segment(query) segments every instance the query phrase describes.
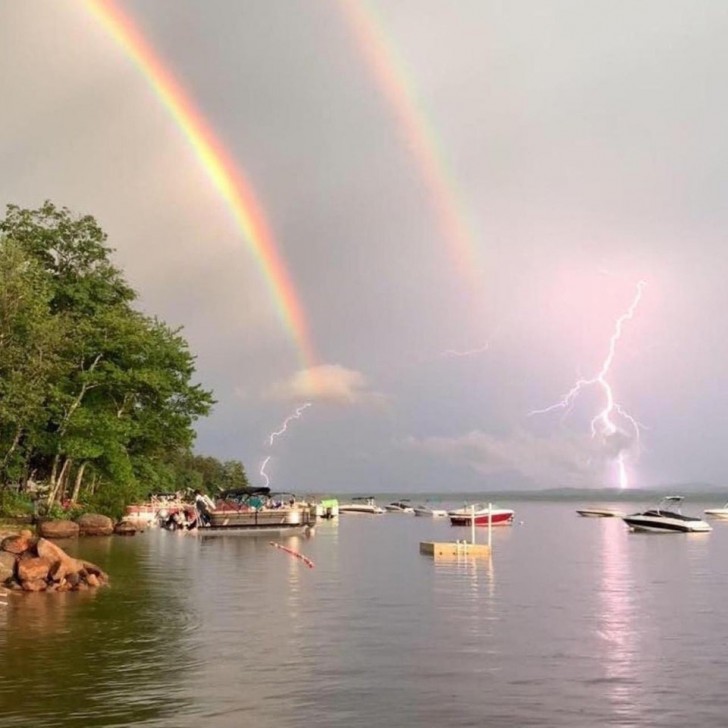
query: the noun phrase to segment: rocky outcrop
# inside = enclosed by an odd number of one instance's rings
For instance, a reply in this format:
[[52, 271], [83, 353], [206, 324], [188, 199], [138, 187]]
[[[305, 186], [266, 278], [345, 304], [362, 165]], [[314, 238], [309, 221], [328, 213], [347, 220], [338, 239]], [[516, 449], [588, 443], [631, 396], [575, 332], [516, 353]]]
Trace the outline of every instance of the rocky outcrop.
[[[0, 545], [0, 564], [5, 564], [12, 574], [4, 579], [5, 587], [27, 591], [78, 591], [101, 586], [108, 583], [108, 575], [95, 565], [82, 559], [73, 558], [55, 544], [44, 538], [35, 539], [30, 531], [22, 531], [19, 535], [5, 538]], [[8, 563], [8, 556], [13, 560], [12, 565]]]
[[97, 536], [104, 536], [111, 535], [114, 531], [114, 524], [110, 517], [98, 514], [84, 514], [75, 521], [78, 525], [80, 535]]

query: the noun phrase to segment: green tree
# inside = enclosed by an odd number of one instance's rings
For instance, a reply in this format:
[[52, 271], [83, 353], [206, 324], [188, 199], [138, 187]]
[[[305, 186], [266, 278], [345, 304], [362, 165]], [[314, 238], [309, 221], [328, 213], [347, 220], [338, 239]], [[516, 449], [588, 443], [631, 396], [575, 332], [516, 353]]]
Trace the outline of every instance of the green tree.
[[[0, 389], [0, 452], [6, 472], [11, 458], [22, 450], [26, 473], [33, 468], [49, 483], [48, 505], [67, 497], [78, 499], [86, 480], [86, 496], [114, 513], [151, 483], [174, 479], [174, 468], [170, 468], [168, 452], [189, 451], [194, 439], [193, 422], [209, 413], [214, 401], [210, 392], [193, 383], [194, 357], [180, 331], [133, 309], [135, 293], [109, 258], [113, 250], [106, 245], [106, 236], [91, 216], [74, 217], [70, 211], [47, 202], [36, 211], [9, 206], [6, 218], [0, 222], [0, 233], [4, 234], [1, 264], [10, 283], [0, 294], [0, 337], [18, 344], [0, 356], [0, 373], [10, 374], [21, 360], [25, 363], [24, 377], [8, 378], [4, 390]], [[27, 410], [10, 411], [22, 398]], [[31, 371], [37, 372], [31, 383], [22, 384]]]
[[20, 477], [25, 452], [39, 437], [45, 427], [47, 399], [52, 383], [60, 374], [63, 368], [61, 351], [66, 329], [65, 320], [52, 316], [50, 309], [52, 288], [42, 269], [26, 255], [21, 246], [5, 237], [0, 237], [0, 484]]

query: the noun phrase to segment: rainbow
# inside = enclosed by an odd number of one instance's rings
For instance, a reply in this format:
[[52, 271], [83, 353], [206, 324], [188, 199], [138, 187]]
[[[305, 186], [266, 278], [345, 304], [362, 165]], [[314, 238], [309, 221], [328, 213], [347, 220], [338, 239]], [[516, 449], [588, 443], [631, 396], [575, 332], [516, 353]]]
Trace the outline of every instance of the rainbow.
[[448, 242], [457, 270], [474, 286], [478, 285], [480, 264], [478, 247], [458, 198], [457, 185], [449, 169], [433, 128], [424, 110], [418, 102], [416, 90], [405, 65], [387, 34], [383, 22], [369, 3], [364, 0], [346, 0], [338, 4], [352, 29], [358, 45], [381, 90], [396, 117], [400, 131], [419, 168], [421, 177], [430, 197], [442, 234]]
[[317, 359], [302, 306], [261, 208], [251, 186], [230, 155], [217, 140], [213, 131], [179, 83], [141, 33], [130, 16], [124, 12], [115, 0], [86, 0], [86, 7], [120, 46], [137, 67], [185, 136], [205, 171], [227, 204], [237, 225], [242, 232], [263, 274], [280, 319], [291, 335], [299, 351], [304, 367], [312, 367]]

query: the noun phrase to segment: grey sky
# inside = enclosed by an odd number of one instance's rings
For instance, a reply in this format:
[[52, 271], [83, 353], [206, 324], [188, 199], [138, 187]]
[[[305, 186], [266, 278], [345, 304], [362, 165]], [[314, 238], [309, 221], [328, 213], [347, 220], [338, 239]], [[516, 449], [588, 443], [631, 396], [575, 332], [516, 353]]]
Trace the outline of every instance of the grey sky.
[[[724, 313], [728, 258], [724, 237], [728, 226], [728, 100], [728, 5], [722, 2], [478, 1], [390, 0], [370, 3], [401, 58], [449, 174], [452, 194], [475, 232], [482, 273], [478, 292], [458, 273], [413, 152], [341, 9], [334, 0], [163, 0], [123, 3], [255, 187], [302, 300], [328, 382], [346, 395], [315, 402], [269, 450], [265, 439], [301, 401], [295, 378], [301, 362], [278, 318], [257, 264], [186, 139], [133, 64], [79, 2], [0, 0], [0, 202], [37, 207], [45, 198], [98, 218], [146, 309], [184, 329], [198, 360], [198, 377], [220, 400], [212, 417], [199, 426], [198, 451], [243, 460], [252, 477], [265, 456], [274, 486], [302, 490], [449, 490], [615, 484], [614, 441], [591, 440], [588, 423], [601, 404], [595, 389], [578, 400], [567, 418], [558, 413], [529, 417], [527, 412], [557, 402], [578, 377], [598, 373], [616, 319], [630, 306], [639, 279], [647, 280], [644, 297], [617, 350], [611, 378], [618, 401], [645, 426], [639, 448], [629, 432], [623, 442], [633, 484], [644, 485], [689, 481], [726, 482], [728, 319]], [[445, 351], [486, 349], [468, 357], [444, 356]]]

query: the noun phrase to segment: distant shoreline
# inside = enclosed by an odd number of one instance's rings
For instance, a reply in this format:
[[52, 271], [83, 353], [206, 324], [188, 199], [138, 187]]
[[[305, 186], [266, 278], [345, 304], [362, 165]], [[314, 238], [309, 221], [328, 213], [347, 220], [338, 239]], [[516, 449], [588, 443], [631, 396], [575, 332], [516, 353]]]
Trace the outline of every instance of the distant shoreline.
[[414, 493], [398, 491], [368, 492], [354, 491], [334, 494], [341, 501], [349, 500], [355, 496], [371, 496], [382, 503], [406, 498], [413, 502], [436, 501], [490, 501], [503, 503], [509, 501], [598, 502], [615, 502], [656, 501], [667, 495], [682, 495], [689, 501], [701, 501], [718, 502], [722, 505], [728, 501], [728, 487], [721, 489], [710, 486], [700, 490], [692, 490], [685, 486], [675, 485], [662, 488], [639, 489], [635, 488], [628, 489], [598, 488], [593, 489], [565, 488], [524, 490], [472, 491], [425, 491]]

